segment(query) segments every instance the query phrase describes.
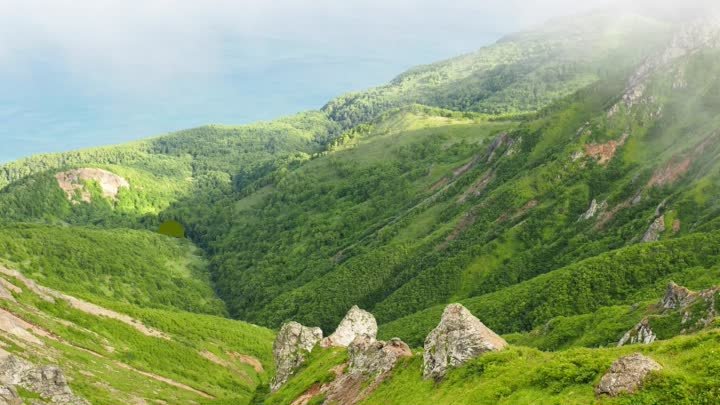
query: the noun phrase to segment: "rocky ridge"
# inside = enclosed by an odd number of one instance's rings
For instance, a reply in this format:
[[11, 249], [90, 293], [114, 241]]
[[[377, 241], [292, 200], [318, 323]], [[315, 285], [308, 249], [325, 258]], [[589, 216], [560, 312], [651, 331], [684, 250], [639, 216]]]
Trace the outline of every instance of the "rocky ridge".
[[[651, 313], [646, 316], [620, 339], [618, 346], [637, 343], [649, 344], [658, 339], [658, 332], [663, 331], [665, 335], [685, 334], [709, 327], [715, 320], [717, 313], [715, 305], [716, 299], [720, 291], [720, 287], [714, 287], [698, 292], [692, 291], [685, 287], [670, 282], [663, 297], [650, 311]], [[653, 330], [653, 325], [663, 325], [664, 329], [668, 328], [666, 320], [670, 320], [670, 326], [672, 330]]]

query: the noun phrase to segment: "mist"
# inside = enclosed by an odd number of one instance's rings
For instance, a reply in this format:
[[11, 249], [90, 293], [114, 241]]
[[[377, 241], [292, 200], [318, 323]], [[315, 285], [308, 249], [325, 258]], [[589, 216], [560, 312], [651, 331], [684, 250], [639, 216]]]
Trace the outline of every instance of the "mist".
[[[206, 123], [239, 124], [321, 107], [327, 100], [345, 92], [382, 84], [409, 67], [450, 57], [486, 46], [504, 35], [534, 26], [551, 18], [581, 13], [612, 4], [607, 0], [543, 0], [467, 0], [445, 1], [419, 0], [321, 0], [313, 1], [279, 0], [212, 1], [170, 0], [125, 1], [107, 0], [0, 0], [0, 83], [6, 91], [0, 97], [0, 162], [30, 154], [119, 142]], [[646, 8], [648, 4], [623, 2], [616, 5]]]

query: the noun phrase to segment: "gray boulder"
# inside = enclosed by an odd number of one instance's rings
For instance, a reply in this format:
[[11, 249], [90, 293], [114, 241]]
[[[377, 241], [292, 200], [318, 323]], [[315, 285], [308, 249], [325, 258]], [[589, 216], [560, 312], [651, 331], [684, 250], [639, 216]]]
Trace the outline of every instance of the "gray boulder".
[[272, 392], [277, 391], [306, 360], [306, 355], [311, 352], [316, 345], [322, 340], [322, 330], [319, 328], [314, 328], [306, 327], [296, 322], [290, 322], [283, 325], [277, 336], [273, 346], [273, 352], [276, 370], [276, 375], [272, 380], [270, 386]]
[[439, 324], [426, 338], [424, 348], [424, 363], [423, 374], [424, 378], [442, 379], [449, 368], [458, 366], [487, 352], [501, 350], [507, 346], [507, 342], [488, 328], [477, 318], [470, 313], [466, 308], [459, 304], [451, 304], [446, 307]]
[[378, 341], [368, 336], [364, 335], [362, 336], [357, 336], [348, 348], [349, 360], [349, 373], [353, 374], [358, 373], [366, 375], [374, 375], [384, 373], [392, 370], [399, 359], [405, 357], [412, 357], [412, 352], [408, 345], [398, 338], [394, 338], [389, 341]]
[[610, 369], [602, 378], [595, 391], [597, 395], [603, 395], [616, 396], [622, 393], [634, 393], [639, 389], [650, 372], [663, 369], [658, 363], [642, 354], [637, 353], [632, 355], [621, 357], [613, 363]]
[[87, 401], [73, 394], [61, 369], [54, 366], [37, 367], [30, 363], [16, 356], [5, 353], [0, 353], [0, 405], [4, 405], [2, 401], [8, 404], [15, 404], [13, 395], [17, 394], [15, 387], [19, 386], [38, 395], [53, 404], [62, 405], [90, 405]]
[[373, 339], [376, 338], [378, 328], [376, 320], [372, 314], [359, 308], [358, 306], [353, 306], [347, 313], [336, 329], [335, 332], [323, 340], [322, 347], [348, 347], [354, 341], [357, 336], [367, 336]]

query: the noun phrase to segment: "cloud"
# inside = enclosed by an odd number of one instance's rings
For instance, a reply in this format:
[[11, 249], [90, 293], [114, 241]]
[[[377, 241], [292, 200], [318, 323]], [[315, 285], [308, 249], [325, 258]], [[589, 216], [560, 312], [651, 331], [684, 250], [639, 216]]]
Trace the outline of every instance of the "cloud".
[[[28, 71], [27, 64], [38, 63], [37, 56], [50, 58], [78, 80], [93, 81], [111, 80], [118, 86], [129, 86], [141, 79], [147, 85], [215, 74], [226, 67], [227, 41], [235, 41], [234, 48], [245, 48], [243, 56], [249, 58], [273, 57], [262, 54], [263, 49], [252, 44], [259, 39], [310, 41], [336, 47], [343, 46], [363, 52], [393, 41], [397, 43], [459, 41], [469, 45], [478, 33], [506, 31], [537, 22], [560, 12], [584, 10], [605, 0], [592, 0], [577, 7], [574, 0], [546, 0], [539, 3], [526, 0], [444, 0], [207, 0], [0, 0], [0, 67], [18, 76]], [[469, 37], [457, 39], [460, 34]]]

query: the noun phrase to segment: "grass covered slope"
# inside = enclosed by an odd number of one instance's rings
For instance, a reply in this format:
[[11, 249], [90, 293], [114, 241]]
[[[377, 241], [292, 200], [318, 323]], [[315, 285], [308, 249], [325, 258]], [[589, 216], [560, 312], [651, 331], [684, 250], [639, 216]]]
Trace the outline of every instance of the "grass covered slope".
[[93, 228], [20, 224], [0, 227], [0, 261], [21, 271], [27, 276], [46, 286], [81, 297], [102, 302], [125, 303], [146, 307], [177, 309], [194, 312], [222, 315], [226, 313], [224, 303], [218, 299], [210, 286], [207, 264], [198, 251], [191, 243], [150, 232], [121, 229], [106, 230]]
[[[663, 404], [712, 404], [720, 400], [720, 384], [715, 376], [718, 365], [716, 353], [720, 340], [720, 335], [715, 331], [689, 337], [685, 336], [643, 347], [638, 346], [595, 349], [578, 348], [557, 352], [543, 352], [529, 347], [513, 346], [501, 352], [487, 354], [450, 371], [444, 380], [438, 383], [422, 379], [422, 353], [416, 351], [415, 356], [398, 364], [389, 377], [370, 396], [358, 403], [375, 405], [437, 404], [478, 405], [513, 404], [562, 405], [569, 404], [608, 404], [640, 405]], [[638, 351], [660, 363], [664, 368], [647, 379], [640, 393], [614, 398], [594, 396], [594, 388], [615, 359]], [[324, 349], [321, 353], [313, 353], [310, 363], [293, 377], [280, 391], [268, 397], [265, 403], [272, 404], [290, 403], [316, 384], [333, 380], [329, 369], [346, 360]]]
[[74, 392], [96, 404], [122, 404], [161, 401], [176, 404], [218, 403], [245, 404], [250, 402], [258, 385], [266, 384], [273, 367], [271, 360], [272, 331], [253, 325], [223, 318], [225, 306], [215, 295], [209, 283], [206, 264], [192, 243], [149, 232], [120, 229], [106, 230], [94, 228], [19, 224], [0, 227], [0, 348], [39, 365], [58, 364], [70, 379]]

